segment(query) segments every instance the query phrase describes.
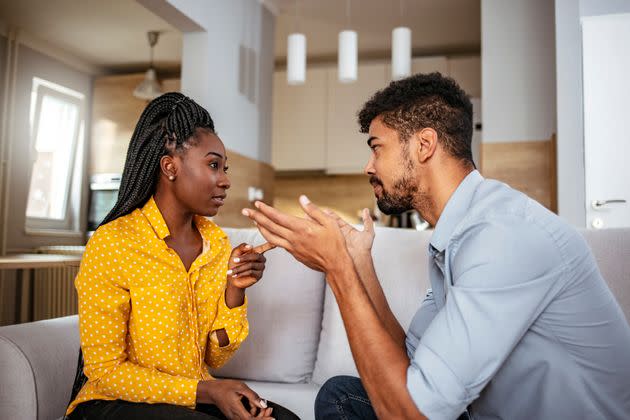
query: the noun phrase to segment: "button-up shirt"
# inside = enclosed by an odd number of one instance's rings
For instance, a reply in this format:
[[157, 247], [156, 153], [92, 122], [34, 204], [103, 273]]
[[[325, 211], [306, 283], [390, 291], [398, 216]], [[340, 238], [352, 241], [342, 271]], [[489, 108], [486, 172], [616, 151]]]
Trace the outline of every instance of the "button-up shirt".
[[[194, 222], [203, 239], [203, 251], [186, 271], [179, 255], [163, 241], [170, 233], [153, 197], [144, 207], [100, 227], [88, 242], [75, 283], [79, 300], [79, 327], [84, 360], [84, 371], [88, 380], [68, 409], [68, 414], [81, 402], [97, 399], [109, 400], [120, 399], [133, 402], [165, 403], [195, 407], [197, 381], [212, 379], [207, 367], [219, 367], [228, 360], [248, 334], [246, 305], [229, 309], [225, 302], [226, 273], [231, 247], [226, 234], [210, 220], [195, 215]], [[220, 348], [216, 339], [208, 338], [209, 333], [224, 328], [229, 338], [229, 345]]]
[[437, 223], [429, 245], [431, 288], [413, 319], [407, 335], [407, 350], [411, 361], [407, 376], [407, 387], [418, 408], [431, 419], [455, 419], [469, 407], [473, 419], [627, 419], [630, 415], [630, 328], [619, 306], [600, 273], [591, 251], [581, 235], [555, 215], [523, 194], [497, 181], [486, 180], [474, 170], [461, 183], [449, 200]]

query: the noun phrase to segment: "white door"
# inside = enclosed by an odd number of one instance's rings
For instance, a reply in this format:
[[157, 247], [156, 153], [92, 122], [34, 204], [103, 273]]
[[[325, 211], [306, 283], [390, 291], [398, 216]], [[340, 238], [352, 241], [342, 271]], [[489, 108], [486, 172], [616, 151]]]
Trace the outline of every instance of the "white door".
[[583, 54], [584, 129], [585, 163], [585, 187], [587, 224], [589, 228], [630, 227], [630, 14], [599, 16], [582, 18]]

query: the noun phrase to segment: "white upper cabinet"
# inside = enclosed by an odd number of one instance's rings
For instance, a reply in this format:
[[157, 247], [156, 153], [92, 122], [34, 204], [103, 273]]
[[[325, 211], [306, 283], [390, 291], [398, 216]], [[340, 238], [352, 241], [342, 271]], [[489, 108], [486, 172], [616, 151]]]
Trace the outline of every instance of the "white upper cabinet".
[[346, 84], [338, 82], [336, 66], [328, 69], [328, 96], [326, 150], [326, 171], [331, 174], [352, 173], [361, 173], [369, 158], [371, 151], [367, 145], [367, 134], [360, 133], [360, 128], [358, 124], [357, 115], [364, 104], [376, 91], [384, 88], [390, 82], [385, 63], [371, 63], [367, 64], [360, 64], [358, 70], [358, 81]]
[[275, 71], [274, 76], [272, 122], [272, 163], [276, 170], [323, 170], [326, 165], [326, 122], [327, 68], [312, 68], [307, 70], [305, 84], [296, 86], [287, 85], [286, 71]]
[[[357, 115], [364, 104], [374, 93], [388, 85], [391, 80], [391, 67], [388, 61], [359, 64], [357, 81], [349, 84], [339, 83], [337, 76], [337, 66], [333, 64], [308, 69], [305, 85], [291, 87], [287, 84], [285, 71], [276, 71], [274, 77], [272, 149], [273, 164], [278, 171], [305, 170], [322, 170], [332, 174], [360, 174], [369, 158], [370, 150], [366, 143], [368, 136], [359, 132]], [[481, 94], [481, 69], [479, 56], [447, 58], [443, 56], [412, 58], [412, 70], [413, 74], [437, 72], [453, 77], [470, 96], [478, 98]]]

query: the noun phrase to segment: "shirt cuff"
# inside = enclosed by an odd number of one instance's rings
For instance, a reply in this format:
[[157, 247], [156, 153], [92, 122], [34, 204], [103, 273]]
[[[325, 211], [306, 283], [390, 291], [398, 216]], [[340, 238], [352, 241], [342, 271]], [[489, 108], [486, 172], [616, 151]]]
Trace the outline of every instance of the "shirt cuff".
[[225, 292], [221, 294], [216, 317], [212, 327], [213, 332], [224, 328], [232, 345], [239, 336], [243, 325], [246, 321], [247, 317], [248, 300], [246, 295], [244, 299], [244, 303], [240, 306], [232, 308], [228, 307], [225, 300]]
[[419, 344], [411, 364], [407, 371], [407, 388], [414, 402], [423, 415], [432, 420], [455, 419], [464, 412], [469, 402], [466, 391], [459, 380], [441, 358], [426, 346]]
[[168, 398], [173, 404], [186, 406], [191, 407], [196, 407], [196, 398], [197, 388], [199, 380], [181, 377], [176, 377], [172, 389], [176, 391], [175, 398]]

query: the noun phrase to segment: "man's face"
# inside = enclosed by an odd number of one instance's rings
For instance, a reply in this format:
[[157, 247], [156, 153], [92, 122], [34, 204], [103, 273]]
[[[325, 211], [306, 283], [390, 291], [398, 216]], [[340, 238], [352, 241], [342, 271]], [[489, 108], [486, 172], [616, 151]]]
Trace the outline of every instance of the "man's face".
[[410, 146], [408, 142], [401, 142], [397, 131], [384, 125], [381, 118], [377, 117], [370, 123], [368, 144], [372, 150], [371, 157], [363, 171], [369, 176], [373, 187], [379, 209], [386, 214], [398, 214], [413, 209], [414, 199], [418, 189], [415, 179], [415, 164], [410, 154]]

